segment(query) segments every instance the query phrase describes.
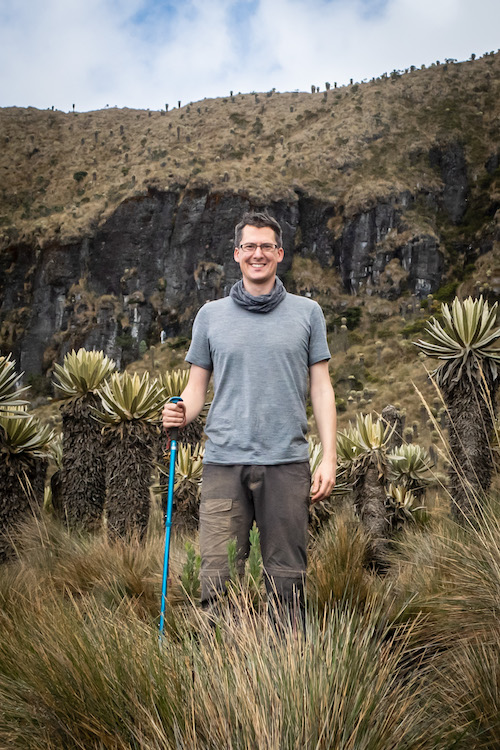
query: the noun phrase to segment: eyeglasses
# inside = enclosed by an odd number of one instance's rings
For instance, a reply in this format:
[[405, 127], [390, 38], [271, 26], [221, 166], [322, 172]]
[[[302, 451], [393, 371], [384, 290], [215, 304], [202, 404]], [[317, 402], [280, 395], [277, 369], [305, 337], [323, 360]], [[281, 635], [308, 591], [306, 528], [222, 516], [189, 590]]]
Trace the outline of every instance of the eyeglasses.
[[278, 245], [271, 243], [263, 243], [259, 244], [253, 243], [243, 243], [245, 244], [240, 244], [239, 248], [245, 253], [254, 253], [259, 246], [263, 253], [272, 253], [276, 249], [278, 249]]

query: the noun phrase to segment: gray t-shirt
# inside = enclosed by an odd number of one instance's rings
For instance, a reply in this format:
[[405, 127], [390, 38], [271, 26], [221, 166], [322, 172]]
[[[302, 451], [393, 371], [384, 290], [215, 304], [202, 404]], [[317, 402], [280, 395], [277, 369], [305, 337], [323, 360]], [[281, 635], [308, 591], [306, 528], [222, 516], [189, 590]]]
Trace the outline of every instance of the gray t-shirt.
[[250, 312], [229, 297], [204, 304], [194, 320], [191, 345], [186, 356], [188, 363], [213, 371], [214, 396], [206, 424], [205, 463], [269, 465], [308, 460], [306, 403], [309, 367], [330, 357], [326, 336], [326, 326], [321, 307], [313, 300], [287, 293], [285, 299], [269, 313]]

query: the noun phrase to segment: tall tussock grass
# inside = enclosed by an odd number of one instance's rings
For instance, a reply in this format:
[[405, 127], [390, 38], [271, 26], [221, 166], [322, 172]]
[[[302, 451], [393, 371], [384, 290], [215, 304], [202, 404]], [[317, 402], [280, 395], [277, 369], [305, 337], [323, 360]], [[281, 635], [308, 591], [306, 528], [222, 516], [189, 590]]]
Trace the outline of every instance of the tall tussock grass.
[[369, 555], [369, 541], [365, 532], [355, 516], [352, 507], [343, 506], [330, 520], [316, 540], [311, 551], [309, 567], [309, 595], [321, 611], [338, 601], [355, 602], [361, 605], [370, 597], [374, 579], [367, 569], [366, 562]]
[[407, 611], [425, 613], [428, 639], [438, 639], [444, 648], [457, 640], [471, 642], [481, 641], [490, 642], [492, 632], [496, 632], [500, 618], [500, 501], [491, 497], [487, 505], [476, 511], [476, 522], [463, 526], [451, 520], [442, 520], [429, 531], [407, 530], [400, 539], [393, 557], [392, 578], [399, 602], [406, 602]]
[[379, 748], [428, 747], [427, 742], [419, 730], [424, 710], [417, 697], [418, 686], [415, 674], [401, 681], [399, 668], [407, 637], [403, 630], [390, 634], [387, 628], [381, 627], [379, 613], [375, 607], [362, 614], [345, 607], [333, 607], [324, 618], [308, 618], [306, 637], [290, 628], [286, 635], [278, 635], [265, 617], [254, 619], [241, 607], [235, 606], [237, 625], [228, 629], [229, 640], [203, 639], [194, 659], [195, 671], [194, 690], [199, 689], [204, 701], [196, 701], [195, 720], [202, 747], [315, 748]]
[[390, 569], [381, 577], [366, 566], [366, 536], [351, 510], [340, 510], [313, 543], [311, 548], [305, 633], [289, 622], [278, 633], [264, 608], [244, 587], [233, 587], [222, 604], [216, 628], [195, 603], [182, 598], [179, 581], [186, 552], [180, 540], [174, 540], [166, 631], [160, 646], [158, 636], [162, 539], [155, 531], [143, 543], [110, 544], [105, 538], [71, 534], [49, 518], [26, 526], [16, 539], [17, 559], [0, 570], [0, 747], [97, 750], [238, 749], [443, 750], [499, 747], [500, 689], [499, 651], [500, 563], [500, 505], [493, 497], [476, 522], [463, 526], [437, 513], [425, 526], [406, 529], [394, 540]]
[[490, 632], [491, 639], [487, 642], [471, 642], [455, 650], [445, 664], [436, 664], [437, 673], [446, 669], [447, 677], [441, 696], [444, 705], [457, 717], [458, 723], [467, 726], [472, 747], [487, 748], [500, 747], [500, 625]]
[[8, 638], [2, 637], [0, 656], [2, 674], [0, 692], [3, 710], [0, 720], [0, 737], [4, 746], [24, 748], [95, 748], [162, 747], [161, 743], [154, 744], [157, 722], [161, 722], [161, 735], [164, 747], [172, 746], [177, 726], [182, 724], [184, 714], [182, 681], [187, 679], [186, 669], [179, 661], [183, 651], [169, 644], [160, 656], [154, 632], [128, 608], [112, 614], [96, 603], [86, 601], [84, 611], [75, 600], [67, 601], [50, 596], [42, 616], [31, 617], [29, 612], [17, 612], [10, 621], [12, 626]]
[[[60, 523], [48, 516], [25, 523], [18, 531], [14, 539], [17, 558], [13, 564], [0, 568], [0, 604], [5, 610], [9, 601], [21, 595], [32, 601], [35, 607], [38, 600], [42, 602], [49, 593], [64, 597], [70, 595], [76, 599], [91, 595], [106, 608], [114, 609], [122, 605], [125, 599], [140, 615], [148, 620], [157, 616], [163, 552], [161, 535], [152, 533], [140, 543], [137, 537], [125, 542], [111, 543], [104, 533], [98, 536], [82, 533], [69, 533]], [[176, 583], [180, 576], [181, 554], [180, 548], [182, 540], [174, 538], [172, 543], [171, 566], [173, 580], [172, 599], [174, 603], [181, 598], [180, 586]]]
[[432, 747], [422, 730], [425, 707], [416, 672], [402, 680], [398, 669], [408, 636], [404, 631], [391, 634], [381, 626], [377, 609], [361, 614], [342, 608], [333, 608], [328, 617], [308, 621], [307, 639], [291, 630], [278, 636], [265, 615], [254, 613], [238, 600], [216, 631], [200, 615], [195, 622], [180, 612], [176, 637], [164, 638], [160, 649], [156, 631], [138, 618], [132, 609], [105, 613], [97, 602], [87, 602], [83, 611], [77, 601], [50, 596], [38, 618], [20, 608], [1, 624], [0, 663], [1, 667], [0, 690], [3, 712], [0, 722], [0, 741], [9, 747], [92, 748], [276, 748], [425, 748]]

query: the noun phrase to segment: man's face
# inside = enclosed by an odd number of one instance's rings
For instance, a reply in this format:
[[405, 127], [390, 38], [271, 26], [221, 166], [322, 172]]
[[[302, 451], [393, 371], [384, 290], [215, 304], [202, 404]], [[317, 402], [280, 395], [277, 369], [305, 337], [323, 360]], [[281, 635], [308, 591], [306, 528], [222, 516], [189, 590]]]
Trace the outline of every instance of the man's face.
[[246, 252], [240, 248], [234, 248], [234, 259], [240, 266], [244, 282], [246, 281], [253, 285], [265, 285], [271, 282], [275, 277], [278, 263], [283, 259], [284, 253], [283, 248], [275, 248], [271, 251], [263, 251], [261, 245], [266, 244], [276, 245], [276, 237], [273, 229], [269, 227], [256, 227], [247, 224], [243, 229], [241, 239], [241, 245], [252, 243], [259, 246], [252, 252]]

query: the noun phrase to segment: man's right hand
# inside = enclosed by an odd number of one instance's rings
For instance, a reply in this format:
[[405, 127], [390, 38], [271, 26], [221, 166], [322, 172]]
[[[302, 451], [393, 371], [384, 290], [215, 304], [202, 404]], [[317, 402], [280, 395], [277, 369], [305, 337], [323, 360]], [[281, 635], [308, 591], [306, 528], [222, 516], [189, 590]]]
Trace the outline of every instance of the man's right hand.
[[172, 428], [183, 428], [186, 424], [186, 408], [184, 402], [180, 401], [176, 403], [167, 402], [162, 411], [162, 418], [163, 428], [167, 431]]

